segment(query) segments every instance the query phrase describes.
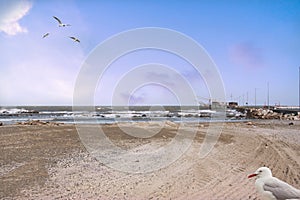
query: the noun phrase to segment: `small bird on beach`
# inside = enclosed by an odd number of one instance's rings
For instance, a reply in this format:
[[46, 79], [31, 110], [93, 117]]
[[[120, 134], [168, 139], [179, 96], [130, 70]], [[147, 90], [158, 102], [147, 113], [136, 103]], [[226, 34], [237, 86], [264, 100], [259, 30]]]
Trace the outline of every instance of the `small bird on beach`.
[[272, 176], [272, 174], [271, 170], [267, 167], [260, 167], [260, 168], [256, 170], [253, 174], [248, 175], [248, 178], [257, 177], [255, 182], [255, 186], [258, 192], [267, 200], [281, 200], [296, 199], [300, 200], [300, 190], [297, 189], [285, 182], [280, 180], [277, 178]]
[[52, 17], [56, 20], [57, 20], [58, 24], [59, 22], [59, 27], [72, 26], [70, 24], [66, 24], [62, 23], [60, 19], [55, 16]]
[[45, 34], [41, 37], [44, 38], [46, 37], [49, 36], [50, 33], [49, 32]]
[[79, 42], [81, 41], [77, 38], [72, 36], [68, 37], [70, 38], [75, 42], [81, 43]]

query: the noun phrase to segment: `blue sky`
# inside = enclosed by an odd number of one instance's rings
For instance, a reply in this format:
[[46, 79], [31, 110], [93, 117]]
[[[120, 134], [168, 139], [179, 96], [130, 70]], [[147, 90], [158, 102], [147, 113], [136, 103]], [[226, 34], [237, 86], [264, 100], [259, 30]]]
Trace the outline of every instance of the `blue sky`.
[[[298, 84], [300, 60], [300, 1], [296, 0], [282, 1], [277, 0], [249, 1], [238, 0], [202, 1], [191, 0], [183, 1], [160, 0], [142, 1], [135, 0], [63, 1], [24, 1], [10, 1], [0, 0], [0, 105], [71, 105], [72, 101], [75, 82], [83, 63], [99, 44], [114, 35], [130, 29], [146, 27], [158, 27], [170, 29], [180, 32], [192, 38], [204, 48], [216, 64], [223, 81], [228, 101], [232, 100], [244, 104], [248, 98], [249, 104], [254, 104], [256, 91], [256, 103], [262, 105], [267, 104], [267, 86], [269, 82], [270, 104], [298, 105]], [[161, 63], [177, 70], [191, 85], [200, 101], [208, 101], [204, 98], [209, 98], [209, 92], [202, 77], [193, 68], [190, 64], [178, 57], [169, 53], [155, 50], [142, 50], [122, 57], [112, 64], [101, 79], [95, 92], [95, 104], [110, 104], [114, 94], [119, 104], [174, 104], [178, 103], [177, 95], [165, 86], [158, 84], [141, 85], [131, 94], [120, 93], [116, 95], [114, 89], [122, 77], [136, 66], [151, 63]], [[155, 71], [145, 78], [145, 82], [151, 78], [156, 82], [160, 79], [172, 84], [180, 90], [176, 75]], [[58, 27], [57, 23], [51, 16], [57, 16], [64, 22], [72, 25], [68, 27]], [[80, 43], [73, 42], [68, 36], [75, 36], [80, 39]], [[41, 39], [46, 32], [51, 33], [47, 38]], [[184, 104], [191, 102], [178, 102]]]

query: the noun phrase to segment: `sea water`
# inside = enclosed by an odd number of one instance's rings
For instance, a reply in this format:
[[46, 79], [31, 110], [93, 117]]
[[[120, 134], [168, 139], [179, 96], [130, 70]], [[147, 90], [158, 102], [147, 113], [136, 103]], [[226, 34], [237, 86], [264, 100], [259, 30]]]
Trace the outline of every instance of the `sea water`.
[[[213, 117], [216, 116], [221, 115], [220, 111], [211, 110], [207, 108], [202, 108], [194, 106], [132, 106], [128, 107], [124, 106], [116, 106], [112, 107], [108, 106], [100, 106], [88, 107], [78, 107], [74, 108], [71, 106], [18, 106], [14, 107], [0, 107], [0, 121], [4, 124], [14, 124], [20, 122], [24, 122], [32, 120], [36, 120], [52, 122], [57, 122], [69, 124], [79, 123], [84, 124], [108, 124], [120, 122], [135, 122], [142, 121], [140, 122], [155, 121], [163, 121], [168, 120], [174, 122], [207, 122], [218, 119]], [[243, 119], [245, 115], [235, 110], [226, 109], [226, 118], [223, 120], [232, 120]]]

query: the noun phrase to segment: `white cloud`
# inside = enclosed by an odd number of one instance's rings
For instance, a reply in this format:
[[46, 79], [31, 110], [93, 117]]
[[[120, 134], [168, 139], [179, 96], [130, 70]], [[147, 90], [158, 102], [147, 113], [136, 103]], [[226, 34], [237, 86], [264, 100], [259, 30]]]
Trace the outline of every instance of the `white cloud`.
[[[60, 41], [52, 40], [52, 37], [47, 40], [32, 38], [32, 34], [27, 37], [17, 37], [12, 40], [3, 40], [0, 46], [0, 52], [4, 52], [4, 56], [1, 56], [0, 61], [2, 64], [0, 68], [0, 105], [52, 105], [56, 104], [61, 105], [71, 105], [73, 96], [74, 84], [81, 64], [84, 57], [82, 49], [72, 42], [63, 37]], [[60, 42], [64, 46], [60, 46], [56, 42]]]
[[42, 65], [42, 63], [36, 62], [28, 62], [21, 64], [17, 64], [17, 65], [6, 70], [5, 75], [1, 77], [0, 83], [1, 85], [0, 90], [0, 104], [9, 105], [16, 105], [25, 104], [29, 105], [42, 104], [55, 104], [59, 103], [64, 104], [70, 104], [72, 101], [72, 96], [74, 77], [74, 73], [70, 73], [68, 69], [53, 68], [53, 66]]
[[19, 24], [19, 20], [20, 20], [28, 13], [32, 6], [32, 2], [24, 0], [18, 1], [20, 0], [13, 0], [11, 1], [7, 1], [0, 3], [0, 32], [4, 32], [8, 35], [15, 35], [19, 33], [26, 33], [27, 29]]

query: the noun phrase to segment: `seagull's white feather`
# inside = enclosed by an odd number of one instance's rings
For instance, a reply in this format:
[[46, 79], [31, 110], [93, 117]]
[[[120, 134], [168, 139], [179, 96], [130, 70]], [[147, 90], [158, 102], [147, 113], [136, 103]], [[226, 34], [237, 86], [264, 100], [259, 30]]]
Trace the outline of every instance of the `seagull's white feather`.
[[258, 169], [257, 169], [255, 173], [248, 176], [248, 178], [250, 178], [256, 176], [257, 178], [255, 182], [255, 185], [258, 191], [262, 196], [263, 197], [268, 200], [281, 200], [294, 199], [298, 199], [300, 200], [300, 190], [297, 189], [285, 182], [280, 180], [279, 179], [272, 176], [272, 173], [270, 169], [266, 167], [262, 167]]
[[264, 182], [263, 189], [266, 191], [270, 191], [275, 196], [277, 200], [294, 199], [300, 199], [300, 190], [299, 190], [288, 184], [274, 177], [271, 177]]

